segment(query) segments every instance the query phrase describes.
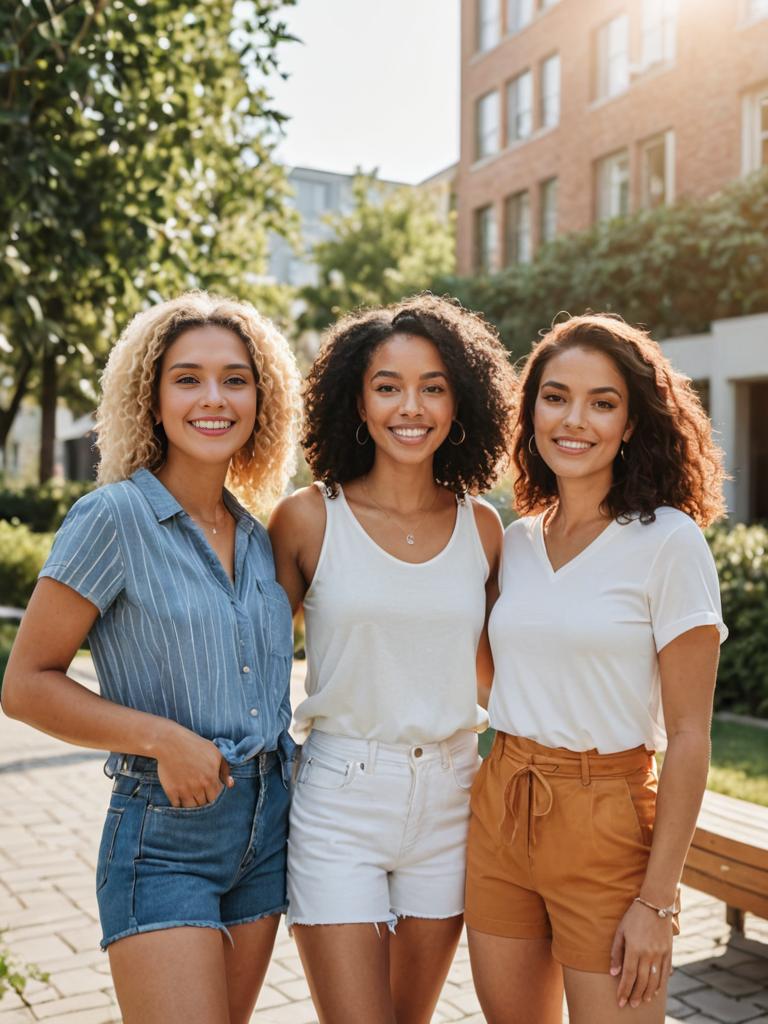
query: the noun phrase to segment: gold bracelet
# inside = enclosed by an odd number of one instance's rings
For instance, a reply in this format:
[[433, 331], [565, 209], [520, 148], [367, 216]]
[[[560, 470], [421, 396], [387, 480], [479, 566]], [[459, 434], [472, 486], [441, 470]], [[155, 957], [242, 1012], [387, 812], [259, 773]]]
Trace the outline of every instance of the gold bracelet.
[[671, 906], [664, 907], [660, 907], [638, 896], [634, 898], [633, 902], [637, 902], [650, 909], [656, 912], [659, 917], [663, 919], [678, 912], [679, 907], [677, 897]]

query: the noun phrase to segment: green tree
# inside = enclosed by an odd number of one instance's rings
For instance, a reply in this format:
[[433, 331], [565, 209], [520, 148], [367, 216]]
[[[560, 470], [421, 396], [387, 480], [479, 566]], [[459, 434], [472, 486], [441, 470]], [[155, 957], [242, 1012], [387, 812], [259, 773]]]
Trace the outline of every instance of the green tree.
[[426, 288], [436, 276], [448, 274], [453, 270], [455, 245], [452, 219], [447, 222], [440, 216], [433, 198], [427, 193], [406, 187], [394, 188], [378, 181], [374, 175], [358, 174], [353, 185], [353, 208], [349, 213], [334, 215], [327, 219], [333, 237], [314, 246], [313, 257], [318, 266], [319, 279], [317, 285], [305, 287], [300, 294], [307, 305], [299, 323], [304, 329], [322, 329], [343, 313], [359, 306], [385, 304]]
[[282, 116], [270, 106], [268, 77], [278, 72], [277, 49], [290, 38], [278, 12], [296, 0], [206, 0], [181, 5], [172, 0], [19, 0], [0, 7], [0, 330], [0, 357], [9, 383], [7, 404], [0, 412], [1, 449], [21, 400], [31, 386], [39, 387], [43, 418], [40, 475], [43, 481], [52, 473], [53, 419], [57, 394], [89, 401], [108, 343], [126, 317], [143, 303], [188, 287], [201, 286], [266, 298], [258, 277], [265, 261], [267, 232], [286, 229], [284, 174], [271, 157]]

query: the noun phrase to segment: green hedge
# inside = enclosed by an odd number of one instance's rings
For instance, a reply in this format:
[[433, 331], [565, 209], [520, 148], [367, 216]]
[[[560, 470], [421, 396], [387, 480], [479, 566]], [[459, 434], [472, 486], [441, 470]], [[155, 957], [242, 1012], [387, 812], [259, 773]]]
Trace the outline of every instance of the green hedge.
[[688, 200], [596, 224], [588, 230], [565, 235], [542, 247], [532, 263], [515, 265], [492, 275], [441, 277], [432, 282], [432, 290], [457, 296], [467, 307], [481, 311], [499, 330], [506, 345], [516, 357], [525, 355], [541, 331], [548, 329], [559, 310], [581, 315], [586, 309], [618, 312], [629, 322], [647, 325], [657, 339], [707, 331], [714, 320], [768, 311], [768, 170], [763, 170], [707, 199]]
[[762, 525], [745, 526], [740, 524], [733, 527], [719, 526], [708, 531], [708, 539], [716, 561], [720, 581], [724, 618], [730, 630], [729, 638], [722, 648], [716, 696], [716, 710], [726, 710], [768, 718], [768, 529]]
[[[768, 718], [768, 558], [768, 529], [760, 525], [715, 526], [706, 533], [716, 561], [720, 580], [724, 618], [730, 629], [729, 639], [722, 649], [715, 708]], [[0, 521], [0, 592], [2, 603], [24, 608], [34, 586], [37, 575], [50, 549], [52, 538], [50, 534], [35, 533], [25, 526]]]
[[11, 523], [0, 520], [0, 604], [23, 609], [27, 603], [35, 584], [38, 573], [50, 550], [53, 538], [51, 533], [35, 533], [26, 526], [17, 522]]
[[77, 499], [95, 487], [94, 482], [50, 482], [44, 485], [29, 485], [23, 488], [15, 488], [8, 486], [0, 486], [0, 520], [18, 520], [36, 532], [53, 532], [57, 530], [68, 510]]

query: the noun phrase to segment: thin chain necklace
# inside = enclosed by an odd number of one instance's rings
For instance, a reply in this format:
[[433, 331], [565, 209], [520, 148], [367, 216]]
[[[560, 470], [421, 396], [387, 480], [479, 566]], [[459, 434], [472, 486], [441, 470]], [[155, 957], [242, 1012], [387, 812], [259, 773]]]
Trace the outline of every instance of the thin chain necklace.
[[[416, 532], [433, 510], [436, 504], [440, 491], [439, 486], [435, 492], [432, 502], [427, 511], [423, 514], [414, 527], [405, 534], [405, 540], [408, 545], [414, 545], [416, 541], [415, 534]], [[402, 527], [387, 510], [380, 505], [372, 495], [368, 487], [367, 475], [363, 479], [363, 487], [368, 498], [374, 505], [379, 510], [402, 531]]]
[[[210, 525], [200, 516], [191, 516], [195, 521], [202, 525], [204, 529], [210, 531], [212, 534], [217, 535], [222, 527], [217, 528], [215, 518], [214, 521], [214, 525]], [[224, 510], [225, 517], [226, 519], [227, 513], [226, 506], [222, 506]]]

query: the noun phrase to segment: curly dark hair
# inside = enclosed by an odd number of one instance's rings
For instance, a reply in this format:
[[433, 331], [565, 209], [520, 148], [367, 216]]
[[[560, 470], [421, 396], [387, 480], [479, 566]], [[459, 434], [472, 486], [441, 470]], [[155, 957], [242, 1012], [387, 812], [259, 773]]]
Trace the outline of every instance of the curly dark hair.
[[688, 514], [702, 527], [725, 515], [725, 505], [722, 488], [724, 477], [722, 450], [713, 442], [711, 424], [689, 379], [676, 372], [647, 332], [628, 324], [614, 314], [587, 314], [556, 324], [534, 348], [526, 362], [521, 379], [521, 401], [518, 413], [512, 456], [517, 473], [514, 485], [516, 509], [522, 514], [538, 513], [557, 502], [557, 478], [540, 456], [531, 452], [534, 407], [544, 368], [551, 358], [575, 346], [609, 355], [624, 379], [629, 392], [629, 415], [635, 427], [631, 439], [624, 446], [624, 458], [617, 454], [613, 467], [613, 483], [602, 505], [610, 516], [624, 521], [637, 516], [643, 522], [653, 522], [656, 507], [672, 506]]
[[457, 494], [484, 492], [493, 486], [508, 460], [517, 395], [517, 381], [507, 353], [494, 329], [478, 315], [461, 307], [456, 301], [424, 293], [383, 308], [360, 310], [345, 316], [329, 330], [308, 376], [305, 392], [305, 428], [302, 440], [306, 458], [315, 478], [324, 482], [330, 495], [338, 495], [338, 485], [367, 474], [373, 465], [375, 444], [359, 445], [355, 434], [361, 423], [357, 405], [365, 372], [376, 349], [396, 334], [410, 334], [429, 340], [436, 346], [447, 369], [457, 400], [457, 417], [465, 430], [465, 441], [458, 446], [445, 441], [434, 454], [434, 480]]

